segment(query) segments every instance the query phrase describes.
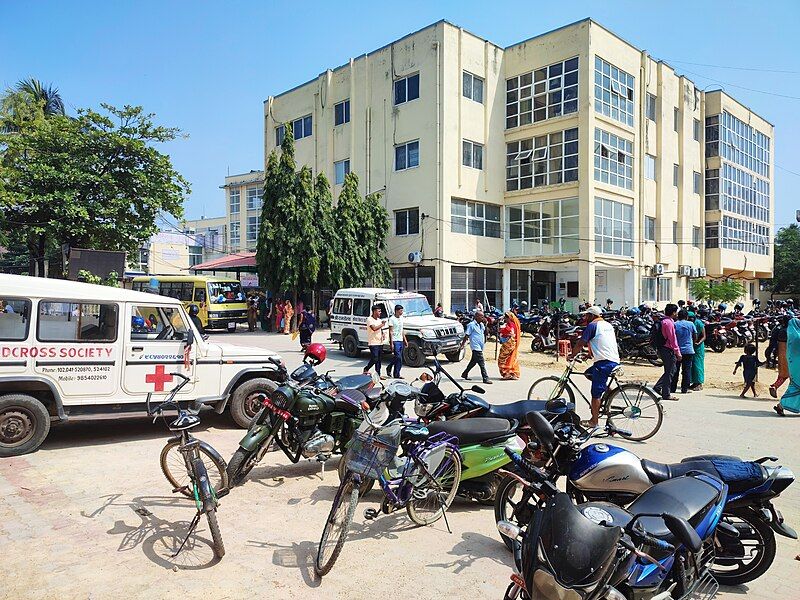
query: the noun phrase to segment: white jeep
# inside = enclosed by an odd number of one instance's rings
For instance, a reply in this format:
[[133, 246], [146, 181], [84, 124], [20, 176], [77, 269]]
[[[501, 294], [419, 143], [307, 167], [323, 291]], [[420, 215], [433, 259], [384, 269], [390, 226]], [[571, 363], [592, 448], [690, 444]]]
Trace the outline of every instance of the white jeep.
[[338, 342], [346, 355], [350, 357], [358, 357], [367, 346], [366, 318], [371, 315], [371, 309], [374, 304], [381, 306], [381, 318], [385, 319], [394, 313], [395, 304], [404, 305], [405, 333], [409, 343], [404, 352], [403, 360], [406, 365], [416, 367], [424, 366], [426, 357], [443, 353], [450, 362], [458, 362], [464, 358], [464, 350], [461, 344], [464, 334], [463, 326], [457, 320], [435, 317], [426, 297], [422, 294], [383, 288], [347, 288], [336, 291], [331, 316], [331, 339]]

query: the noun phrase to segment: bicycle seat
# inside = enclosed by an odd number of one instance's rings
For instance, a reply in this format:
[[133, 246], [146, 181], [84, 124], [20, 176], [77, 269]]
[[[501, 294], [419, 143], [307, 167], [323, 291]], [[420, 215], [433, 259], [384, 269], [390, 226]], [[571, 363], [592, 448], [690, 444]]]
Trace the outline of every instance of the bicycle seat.
[[410, 440], [408, 441], [420, 442], [426, 440], [431, 434], [428, 428], [424, 426], [412, 425], [402, 428], [401, 438], [403, 441]]
[[438, 421], [430, 423], [427, 427], [431, 434], [443, 432], [458, 438], [460, 446], [476, 444], [498, 438], [513, 435], [512, 424], [506, 419], [479, 417], [447, 421]]
[[192, 428], [200, 424], [200, 419], [197, 415], [185, 410], [179, 410], [178, 417], [170, 423], [169, 428], [174, 431], [187, 430]]

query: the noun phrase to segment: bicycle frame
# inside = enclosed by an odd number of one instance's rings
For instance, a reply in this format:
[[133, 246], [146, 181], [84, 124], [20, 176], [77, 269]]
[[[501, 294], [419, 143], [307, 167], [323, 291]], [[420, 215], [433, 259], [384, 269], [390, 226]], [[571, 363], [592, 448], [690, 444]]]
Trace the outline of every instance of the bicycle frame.
[[[558, 382], [550, 396], [546, 400], [552, 400], [558, 398], [563, 392], [568, 383], [574, 391], [579, 395], [588, 406], [591, 406], [591, 400], [581, 390], [572, 379], [573, 374], [583, 376], [585, 372], [575, 372], [576, 357], [568, 363]], [[607, 388], [601, 400], [601, 411], [607, 411], [606, 401], [610, 396], [611, 392], [621, 387], [615, 375], [610, 374]]]

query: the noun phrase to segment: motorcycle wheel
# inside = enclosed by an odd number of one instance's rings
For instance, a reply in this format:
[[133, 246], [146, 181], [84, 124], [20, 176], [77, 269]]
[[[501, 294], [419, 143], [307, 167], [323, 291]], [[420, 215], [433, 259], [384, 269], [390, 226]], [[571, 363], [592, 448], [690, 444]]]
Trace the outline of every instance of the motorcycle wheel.
[[[516, 478], [506, 475], [498, 487], [494, 503], [494, 510], [496, 523], [505, 520], [524, 527], [528, 525], [533, 515], [535, 507], [531, 506], [528, 496], [523, 490], [522, 486]], [[499, 534], [508, 550], [513, 551], [513, 540], [505, 535]]]
[[757, 338], [759, 342], [765, 342], [769, 339], [769, 334], [766, 328], [762, 325], [757, 327], [756, 335], [757, 333]]
[[541, 336], [537, 334], [533, 338], [531, 344], [531, 352], [540, 352], [544, 351], [545, 347], [544, 348], [544, 343]]
[[718, 528], [715, 535], [716, 556], [710, 570], [715, 579], [722, 585], [739, 585], [755, 580], [766, 572], [772, 564], [776, 555], [776, 542], [774, 532], [755, 509], [748, 508], [739, 508], [723, 514], [722, 519], [739, 531], [739, 538], [726, 537]]
[[231, 488], [241, 484], [256, 464], [257, 451], [251, 451], [240, 448], [238, 448], [228, 463], [227, 468], [228, 481]]
[[713, 340], [709, 343], [709, 348], [716, 353], [721, 353], [727, 348], [727, 344], [721, 339], [718, 338]]
[[653, 366], [662, 366], [663, 362], [656, 349], [651, 346], [640, 349], [640, 356], [645, 359]]

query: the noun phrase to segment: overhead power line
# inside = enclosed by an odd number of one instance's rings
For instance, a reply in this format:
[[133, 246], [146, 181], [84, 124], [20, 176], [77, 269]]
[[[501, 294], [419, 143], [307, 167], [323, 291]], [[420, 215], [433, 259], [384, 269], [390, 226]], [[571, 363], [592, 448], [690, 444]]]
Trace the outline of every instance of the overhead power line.
[[784, 74], [800, 74], [800, 71], [764, 68], [760, 67], [744, 67], [724, 65], [719, 65], [676, 60], [672, 59], [665, 59], [668, 63], [686, 64], [690, 65], [724, 69], [733, 70], [747, 71]]
[[771, 96], [789, 99], [800, 100], [800, 96], [796, 96], [778, 93], [749, 87], [731, 83], [711, 77], [710, 76], [687, 70], [685, 70], [686, 73], [694, 75], [701, 78], [709, 80], [722, 85], [736, 88]]

